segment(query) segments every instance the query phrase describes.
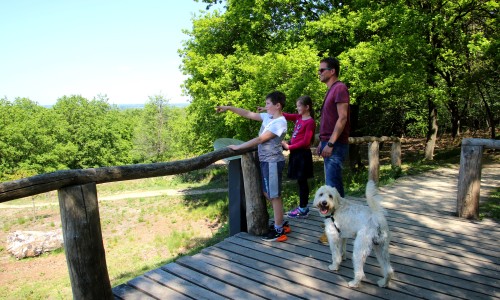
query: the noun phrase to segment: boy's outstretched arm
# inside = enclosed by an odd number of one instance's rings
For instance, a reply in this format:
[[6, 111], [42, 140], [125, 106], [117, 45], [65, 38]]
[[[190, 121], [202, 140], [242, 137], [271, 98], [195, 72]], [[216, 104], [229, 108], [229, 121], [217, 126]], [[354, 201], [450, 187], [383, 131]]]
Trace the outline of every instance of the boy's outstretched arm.
[[248, 119], [254, 120], [257, 121], [262, 121], [262, 119], [259, 113], [252, 112], [245, 109], [235, 107], [231, 106], [217, 106], [216, 108], [216, 112], [219, 113], [224, 112], [229, 110], [230, 111]]
[[239, 145], [229, 145], [228, 147], [233, 150], [237, 150], [251, 148], [255, 147], [277, 136], [276, 135], [270, 131], [265, 131], [263, 134], [253, 139]]

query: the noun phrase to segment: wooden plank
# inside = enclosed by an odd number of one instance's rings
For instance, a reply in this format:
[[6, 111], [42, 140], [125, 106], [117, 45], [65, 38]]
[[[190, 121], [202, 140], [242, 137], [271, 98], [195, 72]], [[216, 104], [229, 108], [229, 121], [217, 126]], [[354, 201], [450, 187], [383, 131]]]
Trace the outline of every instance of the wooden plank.
[[[399, 272], [396, 280], [405, 282], [407, 284], [411, 284], [419, 288], [419, 290], [425, 289], [430, 291], [432, 293], [439, 293], [453, 297], [458, 297], [468, 299], [481, 299], [489, 296], [468, 290], [464, 288], [456, 287], [450, 290], [448, 286], [432, 279], [427, 279], [414, 276], [411, 274], [406, 274]], [[260, 238], [243, 234], [237, 235], [238, 239], [229, 239], [233, 242], [242, 245], [254, 242], [254, 244], [260, 244], [259, 249], [263, 251], [268, 247], [260, 242]], [[302, 249], [302, 255], [308, 255], [326, 262], [325, 266], [330, 263], [331, 256], [327, 253], [318, 255], [308, 250], [304, 251], [302, 247], [297, 247], [293, 250], [295, 254]], [[365, 274], [376, 274], [379, 270], [378, 266], [374, 266], [369, 264], [365, 264]], [[270, 248], [273, 253], [276, 248], [291, 248], [291, 244], [284, 242], [286, 243], [275, 243], [273, 248]], [[343, 261], [341, 270], [346, 264], [346, 267], [351, 267]], [[241, 241], [246, 238], [247, 243]], [[255, 245], [251, 245], [251, 247], [255, 247]]]
[[[315, 256], [311, 255], [306, 256], [289, 251], [284, 251], [280, 249], [269, 246], [257, 247], [254, 250], [251, 241], [236, 238], [231, 240], [231, 242], [222, 242], [214, 246], [230, 252], [237, 253], [243, 256], [253, 259], [255, 264], [258, 260], [265, 266], [270, 264], [278, 267], [276, 268], [270, 268], [267, 272], [272, 272], [273, 275], [282, 277], [293, 282], [299, 282], [304, 275], [317, 278], [323, 281], [327, 280], [331, 287], [322, 289], [324, 291], [335, 295], [339, 293], [339, 286], [347, 288], [347, 281], [352, 279], [352, 271], [342, 267], [338, 272], [332, 272], [327, 269], [327, 264], [326, 259], [331, 256], [325, 253], [323, 261], [318, 260]], [[378, 288], [376, 281], [368, 276], [361, 286], [355, 290], [368, 294], [388, 299], [404, 299], [413, 298], [413, 296], [403, 292], [393, 291], [391, 281], [391, 289]], [[299, 279], [290, 276], [292, 275], [300, 275]], [[286, 273], [286, 269], [294, 271], [291, 273]], [[393, 283], [397, 286], [397, 281]]]
[[144, 276], [140, 276], [133, 279], [126, 283], [129, 285], [157, 299], [168, 299], [183, 300], [192, 299], [180, 293], [160, 284], [159, 283], [148, 278]]
[[164, 270], [175, 275], [198, 285], [211, 291], [232, 299], [264, 299], [259, 296], [242, 290], [216, 278], [211, 277], [192, 269], [186, 267], [175, 263], [171, 263], [160, 267]]
[[[495, 269], [491, 270], [492, 266], [494, 268], [490, 263], [473, 261], [474, 260], [465, 261], [462, 259], [445, 255], [439, 255], [443, 258], [438, 257], [433, 251], [425, 250], [418, 247], [414, 247], [406, 245], [393, 240], [391, 243], [391, 260], [393, 261], [398, 257], [408, 258], [418, 260], [422, 263], [430, 262], [433, 264], [449, 268], [464, 269], [475, 274], [482, 274], [494, 278], [499, 275]], [[298, 239], [302, 239], [312, 244], [307, 246], [317, 251], [330, 251], [328, 246], [319, 245], [316, 241], [317, 240], [316, 236], [311, 236], [311, 232], [310, 230], [295, 226], [294, 227], [292, 222], [292, 235], [287, 235], [291, 238], [295, 237]], [[351, 250], [352, 240], [351, 238], [348, 242], [349, 250]], [[295, 236], [293, 233], [298, 233]]]
[[279, 277], [289, 284], [289, 290], [298, 290], [295, 294], [308, 299], [313, 299], [326, 298], [334, 296], [338, 296], [349, 299], [368, 299], [381, 297], [387, 299], [412, 299], [413, 297], [403, 294], [395, 293], [389, 289], [378, 288], [373, 285], [363, 285], [358, 289], [351, 289], [346, 286], [346, 282], [341, 276], [334, 272], [330, 272], [313, 267], [308, 264], [309, 260], [304, 258], [304, 264], [297, 263], [289, 260], [282, 260], [277, 263], [272, 256], [256, 252], [247, 252], [246, 248], [244, 254], [250, 254], [251, 257], [238, 253], [241, 247], [230, 243], [220, 243], [215, 246], [204, 249], [203, 254], [229, 261], [234, 264], [264, 271], [275, 277], [273, 284]]
[[[246, 272], [239, 272], [235, 269], [228, 270], [221, 265], [215, 263], [209, 264], [200, 253], [192, 257], [183, 257], [177, 261], [177, 263], [186, 267], [202, 271], [205, 275], [220, 279], [229, 284], [267, 299], [299, 299], [286, 291], [286, 285], [265, 274], [261, 272], [255, 272], [252, 277], [252, 271], [247, 269]], [[272, 282], [271, 286], [268, 286], [269, 282]], [[253, 279], [261, 278], [257, 281]], [[280, 289], [280, 287], [285, 287], [284, 289]], [[260, 273], [257, 276], [256, 273]], [[249, 275], [252, 278], [248, 278]]]
[[500, 256], [500, 250], [498, 246], [498, 240], [496, 245], [484, 242], [477, 239], [470, 239], [442, 234], [439, 232], [431, 232], [419, 231], [418, 228], [408, 228], [400, 226], [391, 226], [391, 231], [395, 237], [398, 234], [416, 237], [421, 240], [427, 240], [434, 244], [445, 245], [453, 244], [457, 244], [463, 247], [467, 247], [474, 250], [479, 253], [483, 253], [483, 250], [487, 250], [494, 256]]
[[149, 278], [180, 293], [193, 298], [194, 299], [204, 299], [211, 300], [228, 299], [209, 290], [203, 288], [188, 281], [178, 277], [161, 269], [155, 269], [143, 275]]
[[[476, 242], [476, 247], [471, 247], [464, 241], [460, 238], [450, 238], [449, 235], [442, 234], [439, 236], [447, 238], [435, 239], [427, 239], [423, 240], [420, 236], [407, 235], [398, 233], [399, 228], [404, 228], [404, 226], [396, 226], [388, 221], [393, 237], [392, 241], [412, 246], [418, 245], [418, 248], [432, 250], [443, 253], [454, 254], [461, 256], [475, 258], [479, 261], [484, 261], [497, 264], [500, 260], [500, 252], [495, 250], [483, 249]], [[312, 232], [317, 232], [317, 229], [323, 230], [319, 226], [300, 221], [296, 221], [288, 220], [292, 227], [292, 231], [296, 230], [301, 231], [302, 229], [311, 231]], [[421, 233], [417, 230], [423, 227], [409, 227], [416, 233]], [[447, 247], [443, 249], [442, 244], [445, 240]], [[428, 231], [433, 233], [437, 238], [438, 236], [436, 231]]]
[[156, 299], [126, 284], [122, 284], [113, 288], [113, 293], [115, 297], [115, 299], [130, 300], [143, 300]]

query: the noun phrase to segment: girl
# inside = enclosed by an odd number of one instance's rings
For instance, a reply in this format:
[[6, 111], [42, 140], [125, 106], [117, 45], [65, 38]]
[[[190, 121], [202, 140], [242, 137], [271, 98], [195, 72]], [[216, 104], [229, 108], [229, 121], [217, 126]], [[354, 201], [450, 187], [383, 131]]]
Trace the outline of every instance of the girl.
[[300, 202], [298, 207], [288, 212], [287, 215], [290, 218], [307, 218], [309, 211], [307, 205], [309, 201], [309, 191], [308, 178], [313, 178], [313, 168], [312, 153], [310, 148], [314, 141], [314, 137], [316, 125], [314, 118], [314, 112], [311, 98], [306, 95], [298, 98], [296, 104], [297, 114], [282, 113], [287, 121], [295, 122], [293, 133], [290, 142], [282, 141], [283, 148], [290, 151], [289, 157], [288, 174], [288, 179], [296, 179], [298, 185]]

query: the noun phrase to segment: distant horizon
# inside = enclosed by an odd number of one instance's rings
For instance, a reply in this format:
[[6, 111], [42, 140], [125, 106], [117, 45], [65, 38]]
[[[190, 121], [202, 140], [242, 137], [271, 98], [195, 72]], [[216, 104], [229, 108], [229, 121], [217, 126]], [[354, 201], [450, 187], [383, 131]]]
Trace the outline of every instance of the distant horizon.
[[[134, 104], [116, 104], [110, 103], [110, 105], [115, 105], [120, 109], [127, 109], [140, 108], [144, 108], [145, 104], [138, 103]], [[188, 106], [192, 103], [187, 102], [183, 102], [181, 103], [168, 103], [168, 106], [183, 108]], [[40, 103], [39, 105], [46, 108], [51, 108], [56, 104], [46, 104], [42, 105]]]

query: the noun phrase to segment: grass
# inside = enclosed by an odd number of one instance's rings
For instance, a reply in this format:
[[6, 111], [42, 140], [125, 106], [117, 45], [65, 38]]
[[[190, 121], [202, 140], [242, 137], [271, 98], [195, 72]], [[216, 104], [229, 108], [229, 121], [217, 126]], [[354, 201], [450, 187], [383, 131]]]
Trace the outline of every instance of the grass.
[[494, 220], [500, 221], [500, 188], [499, 188], [494, 192], [493, 192], [487, 200], [481, 203], [480, 204], [479, 209], [479, 213], [480, 219], [489, 218], [496, 219]]

